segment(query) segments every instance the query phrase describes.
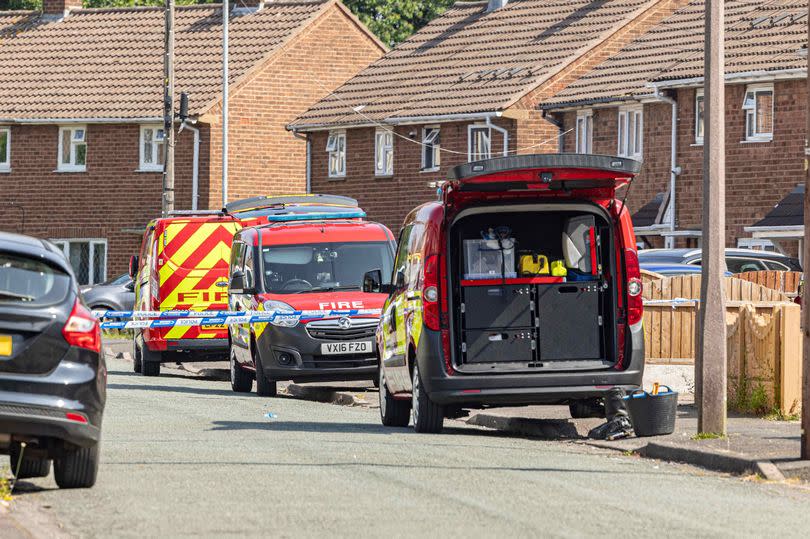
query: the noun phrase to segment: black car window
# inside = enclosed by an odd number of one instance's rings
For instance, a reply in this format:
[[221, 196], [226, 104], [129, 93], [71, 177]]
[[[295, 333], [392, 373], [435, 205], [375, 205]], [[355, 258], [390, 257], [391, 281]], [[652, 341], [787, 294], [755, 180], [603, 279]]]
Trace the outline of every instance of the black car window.
[[735, 274], [751, 271], [759, 271], [764, 269], [760, 263], [760, 261], [755, 259], [747, 258], [727, 257], [726, 260], [728, 271]]
[[0, 253], [0, 303], [9, 303], [24, 306], [36, 306], [51, 305], [64, 300], [70, 289], [71, 280], [68, 274], [40, 261], [14, 254]]
[[786, 265], [776, 261], [768, 260], [761, 260], [769, 270], [784, 271], [790, 271], [790, 268]]

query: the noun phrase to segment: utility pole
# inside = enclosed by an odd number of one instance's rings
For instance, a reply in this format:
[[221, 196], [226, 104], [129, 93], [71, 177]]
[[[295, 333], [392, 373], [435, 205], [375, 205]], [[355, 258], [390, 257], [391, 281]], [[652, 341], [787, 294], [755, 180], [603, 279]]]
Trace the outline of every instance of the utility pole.
[[164, 17], [165, 21], [164, 42], [164, 104], [163, 108], [164, 128], [164, 162], [162, 200], [162, 214], [165, 218], [174, 209], [174, 162], [175, 136], [173, 127], [174, 119], [175, 50], [174, 22], [175, 18], [175, 0], [165, 0], [165, 10]]
[[229, 88], [228, 43], [229, 39], [228, 32], [229, 4], [228, 0], [223, 0], [223, 45], [222, 49], [223, 55], [223, 87], [222, 92], [223, 96], [222, 107], [222, 208], [226, 206], [228, 198], [228, 120], [229, 98]]
[[706, 114], [703, 171], [702, 279], [696, 369], [696, 393], [698, 408], [698, 431], [726, 435], [727, 403], [726, 385], [727, 361], [726, 323], [724, 275], [725, 269], [725, 144], [724, 61], [724, 0], [707, 0], [705, 4], [705, 69], [704, 73]]
[[[805, 175], [804, 220], [804, 236], [802, 244], [803, 255], [802, 260], [804, 271], [804, 282], [802, 296], [802, 321], [803, 343], [801, 430], [801, 459], [810, 460], [810, 409], [810, 238], [808, 234], [810, 230], [810, 169], [808, 169], [808, 161], [810, 157], [810, 143], [808, 139], [810, 135], [810, 53], [807, 57], [808, 66], [807, 89], [808, 93], [806, 113], [805, 156], [804, 165]], [[810, 49], [810, 24], [808, 24], [808, 49]], [[810, 2], [808, 2], [808, 20], [810, 23]]]

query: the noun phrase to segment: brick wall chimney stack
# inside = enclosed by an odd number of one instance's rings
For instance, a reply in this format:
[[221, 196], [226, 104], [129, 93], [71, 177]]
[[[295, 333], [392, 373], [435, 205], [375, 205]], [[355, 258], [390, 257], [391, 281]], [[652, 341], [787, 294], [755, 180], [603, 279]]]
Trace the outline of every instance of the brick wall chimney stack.
[[66, 15], [69, 11], [82, 8], [82, 0], [43, 0], [43, 5], [42, 12], [46, 15], [56, 15], [61, 17]]

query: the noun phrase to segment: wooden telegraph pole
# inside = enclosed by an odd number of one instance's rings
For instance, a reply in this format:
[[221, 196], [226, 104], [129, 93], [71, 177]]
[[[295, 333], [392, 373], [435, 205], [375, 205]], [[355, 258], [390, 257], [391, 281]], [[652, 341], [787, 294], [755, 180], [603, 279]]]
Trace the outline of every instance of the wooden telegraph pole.
[[[810, 135], [810, 53], [807, 54], [808, 72], [807, 83], [808, 99], [806, 112], [807, 116], [805, 143], [805, 156], [804, 167], [806, 176], [805, 181], [804, 214], [804, 236], [802, 244], [803, 255], [802, 260], [804, 271], [804, 279], [802, 303], [803, 357], [802, 376], [801, 444], [801, 459], [810, 460], [810, 412], [810, 238], [808, 234], [810, 230], [810, 171], [807, 166], [810, 158], [810, 143], [808, 139]], [[808, 44], [810, 44], [810, 24], [808, 24]], [[810, 22], [810, 2], [808, 2], [808, 17]]]
[[164, 44], [164, 104], [163, 108], [164, 126], [164, 162], [162, 200], [162, 213], [164, 217], [174, 210], [174, 152], [175, 148], [174, 119], [174, 94], [175, 72], [174, 66], [175, 60], [175, 38], [174, 34], [175, 4], [174, 0], [165, 0], [165, 10], [164, 17], [165, 21]]
[[726, 268], [724, 256], [725, 242], [725, 176], [724, 29], [724, 0], [707, 0], [705, 6], [705, 93], [706, 115], [703, 170], [702, 279], [697, 358], [696, 365], [696, 393], [698, 408], [698, 431], [726, 435], [727, 401], [726, 389], [727, 379], [725, 302], [723, 276]]

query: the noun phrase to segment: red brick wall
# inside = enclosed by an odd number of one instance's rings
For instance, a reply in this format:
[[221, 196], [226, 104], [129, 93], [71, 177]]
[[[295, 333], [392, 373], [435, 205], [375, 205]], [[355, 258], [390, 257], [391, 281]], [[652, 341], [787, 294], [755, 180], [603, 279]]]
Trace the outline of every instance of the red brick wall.
[[[312, 191], [316, 193], [340, 194], [356, 198], [371, 220], [379, 221], [397, 233], [407, 213], [419, 204], [436, 199], [436, 189], [428, 186], [429, 182], [446, 179], [448, 171], [454, 166], [467, 162], [467, 130], [470, 122], [441, 123], [441, 166], [438, 172], [421, 172], [421, 141], [423, 125], [399, 126], [395, 128], [394, 149], [394, 175], [389, 177], [377, 177], [374, 173], [374, 161], [375, 157], [374, 138], [375, 128], [359, 128], [347, 130], [347, 158], [345, 178], [328, 178], [328, 155], [325, 150], [328, 132], [315, 132], [310, 135], [312, 142]], [[509, 130], [509, 147], [512, 152], [518, 143], [515, 128], [515, 120], [499, 119], [492, 123]], [[503, 147], [503, 137], [493, 129], [492, 134], [492, 151], [495, 156]]]
[[[286, 46], [284, 50], [232, 91], [229, 110], [229, 201], [259, 195], [298, 193], [305, 192], [306, 144], [286, 130], [286, 126], [316, 102], [382, 55], [384, 51], [338, 8], [333, 6]], [[213, 111], [205, 118], [211, 122], [212, 135], [210, 153], [212, 181], [203, 207], [221, 208], [221, 135], [220, 112]]]

